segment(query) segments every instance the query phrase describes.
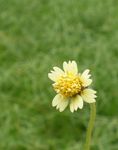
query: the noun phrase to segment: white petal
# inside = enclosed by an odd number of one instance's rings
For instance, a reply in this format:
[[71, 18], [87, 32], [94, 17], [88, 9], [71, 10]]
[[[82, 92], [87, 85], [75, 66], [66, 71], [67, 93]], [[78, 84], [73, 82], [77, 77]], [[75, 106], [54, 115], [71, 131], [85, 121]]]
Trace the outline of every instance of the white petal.
[[63, 70], [58, 67], [53, 67], [54, 71], [59, 72], [57, 73], [63, 74], [64, 73]]
[[51, 80], [56, 81], [60, 78], [59, 77], [63, 75], [64, 73], [61, 69], [57, 67], [53, 67], [54, 71], [52, 69], [51, 73], [48, 74], [48, 76]]
[[88, 103], [92, 103], [96, 102], [95, 98], [98, 96], [95, 95], [96, 93], [97, 92], [91, 89], [87, 89], [83, 90], [83, 92], [81, 94], [82, 97], [84, 101]]
[[78, 108], [82, 109], [83, 107], [83, 101], [81, 96], [77, 95], [77, 96], [71, 99], [70, 108], [71, 113], [72, 112], [77, 111]]
[[64, 98], [61, 94], [57, 94], [54, 98], [52, 102], [52, 106], [55, 107], [55, 105], [57, 110], [58, 108], [60, 112], [64, 111], [64, 110], [67, 106], [69, 102], [69, 100]]
[[77, 63], [74, 61], [69, 61], [68, 63], [66, 62], [63, 63], [63, 68], [66, 73], [71, 73], [75, 75], [78, 73]]
[[88, 69], [86, 69], [82, 74], [80, 77], [81, 81], [82, 81], [82, 85], [85, 87], [89, 86], [92, 82], [92, 79], [90, 79], [91, 75], [89, 74], [90, 70]]
[[53, 107], [57, 106], [60, 100], [60, 94], [57, 94], [54, 98], [52, 102], [52, 105]]
[[64, 111], [67, 106], [68, 106], [69, 100], [63, 100], [58, 107], [59, 107], [59, 111], [61, 112]]

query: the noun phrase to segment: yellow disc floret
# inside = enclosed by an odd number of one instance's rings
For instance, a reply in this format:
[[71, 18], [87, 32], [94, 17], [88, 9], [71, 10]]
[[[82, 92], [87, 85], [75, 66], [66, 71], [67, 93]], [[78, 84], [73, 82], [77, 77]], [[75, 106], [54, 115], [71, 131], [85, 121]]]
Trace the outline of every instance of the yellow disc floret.
[[81, 82], [79, 77], [77, 74], [77, 76], [70, 74], [66, 74], [62, 76], [57, 80], [57, 82], [53, 84], [54, 88], [56, 92], [61, 94], [65, 97], [71, 97], [76, 95], [80, 93], [82, 88]]

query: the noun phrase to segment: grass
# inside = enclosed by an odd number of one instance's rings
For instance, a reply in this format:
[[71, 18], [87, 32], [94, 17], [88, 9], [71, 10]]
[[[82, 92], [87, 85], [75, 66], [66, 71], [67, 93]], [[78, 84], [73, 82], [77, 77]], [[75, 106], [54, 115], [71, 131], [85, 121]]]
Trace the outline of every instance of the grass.
[[115, 0], [109, 0], [105, 1], [101, 0], [77, 0], [73, 1], [69, 0], [33, 0], [0, 0], [0, 150], [78, 150], [83, 150], [83, 146], [85, 138], [86, 129], [89, 117], [89, 106], [85, 105], [84, 109], [73, 114], [70, 113], [68, 109], [61, 113], [60, 113], [51, 107], [51, 102], [55, 94], [51, 86], [51, 83], [47, 77], [47, 75], [51, 68], [56, 65], [61, 67], [63, 61], [74, 60], [78, 61], [80, 72], [87, 68], [91, 69], [94, 82], [93, 86], [98, 91], [97, 106], [97, 113], [96, 128], [93, 137], [92, 150], [118, 150], [118, 107], [118, 91], [117, 93], [118, 85], [118, 43], [117, 45], [118, 37], [118, 2]]

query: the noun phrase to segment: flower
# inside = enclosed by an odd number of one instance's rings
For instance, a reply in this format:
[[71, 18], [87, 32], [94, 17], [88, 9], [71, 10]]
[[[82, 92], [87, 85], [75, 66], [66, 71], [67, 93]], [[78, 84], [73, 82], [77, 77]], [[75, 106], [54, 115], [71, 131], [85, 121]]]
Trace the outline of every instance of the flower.
[[92, 79], [90, 79], [91, 75], [88, 73], [90, 72], [89, 69], [86, 69], [82, 74], [78, 73], [77, 63], [74, 61], [69, 61], [68, 63], [66, 62], [63, 63], [63, 70], [58, 67], [53, 67], [53, 69], [48, 75], [49, 78], [54, 82], [52, 85], [57, 94], [54, 98], [52, 102], [52, 106], [59, 110], [61, 113], [69, 104], [70, 106], [70, 111], [72, 112], [77, 111], [78, 108], [82, 109], [83, 107], [83, 102], [92, 103], [93, 103], [97, 100], [94, 99], [98, 96], [96, 96], [96, 91], [87, 87], [92, 83]]

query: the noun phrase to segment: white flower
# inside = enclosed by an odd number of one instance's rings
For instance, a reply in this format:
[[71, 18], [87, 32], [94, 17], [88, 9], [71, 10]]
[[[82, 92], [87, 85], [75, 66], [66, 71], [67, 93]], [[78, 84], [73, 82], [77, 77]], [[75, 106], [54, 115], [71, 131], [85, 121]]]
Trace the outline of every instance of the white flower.
[[91, 75], [88, 73], [90, 72], [87, 68], [82, 74], [78, 73], [77, 63], [74, 61], [69, 61], [68, 63], [66, 62], [63, 63], [63, 70], [57, 67], [53, 67], [53, 70], [48, 75], [49, 78], [53, 81], [54, 81], [53, 86], [57, 94], [54, 98], [52, 102], [52, 106], [59, 110], [61, 113], [69, 104], [70, 106], [70, 111], [72, 112], [77, 111], [78, 108], [82, 109], [83, 107], [83, 102], [92, 103], [93, 103], [97, 100], [94, 99], [98, 96], [96, 96], [96, 91], [92, 89], [88, 88], [88, 86], [92, 83], [92, 79], [90, 79]]

